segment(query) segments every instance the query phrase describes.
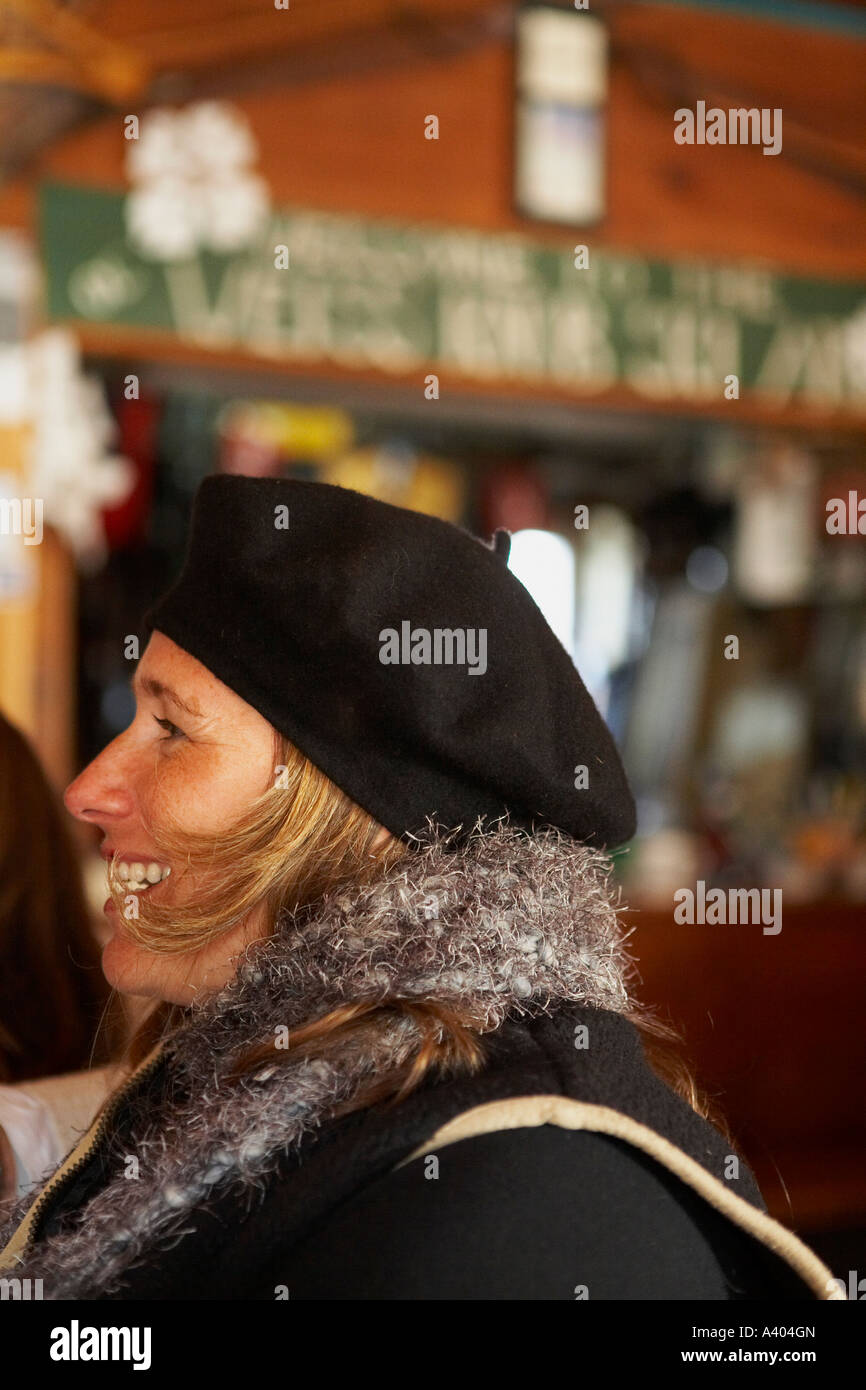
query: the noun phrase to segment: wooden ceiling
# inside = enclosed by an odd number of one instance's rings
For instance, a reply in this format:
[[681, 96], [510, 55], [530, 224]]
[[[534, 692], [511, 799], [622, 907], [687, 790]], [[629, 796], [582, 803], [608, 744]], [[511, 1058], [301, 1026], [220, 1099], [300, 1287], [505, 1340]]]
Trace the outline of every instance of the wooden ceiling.
[[514, 7], [494, 0], [337, 0], [289, 0], [291, 8], [279, 10], [271, 0], [149, 0], [141, 7], [130, 6], [127, 0], [0, 0], [0, 77], [12, 82], [58, 85], [107, 101], [141, 100], [156, 83], [188, 73], [231, 67], [237, 72], [271, 58], [318, 42], [329, 44], [345, 37], [376, 33], [401, 38], [407, 46], [417, 41], [453, 38], [467, 21], [473, 25], [498, 10], [505, 19]]
[[[141, 6], [130, 5], [128, 0], [0, 0], [0, 80], [19, 85], [56, 86], [108, 101], [142, 100], [153, 84], [191, 72], [229, 67], [238, 72], [279, 55], [321, 44], [332, 45], [348, 38], [377, 34], [384, 42], [402, 41], [408, 50], [418, 45], [459, 43], [464, 32], [507, 30], [518, 0], [148, 0]], [[774, 8], [778, 19], [796, 15], [798, 3], [804, 12], [844, 13], [866, 8], [866, 0], [790, 0]], [[617, 10], [635, 8], [628, 0], [594, 0], [593, 11], [611, 20]], [[732, 22], [740, 22], [749, 7], [757, 19], [769, 17], [767, 0], [757, 0], [753, 6], [735, 6], [730, 12]], [[711, 0], [694, 0], [686, 9], [713, 11]]]
[[514, 6], [507, 0], [289, 0], [290, 9], [278, 9], [272, 0], [149, 0], [137, 7], [124, 0], [0, 0], [0, 178], [22, 171], [33, 156], [67, 130], [106, 109], [136, 110], [158, 102], [177, 102], [253, 91], [281, 83], [313, 80], [407, 59], [417, 52], [445, 54], [509, 32]]
[[[209, 97], [238, 97], [271, 89], [411, 66], [414, 59], [448, 58], [506, 38], [511, 31], [516, 0], [287, 0], [290, 9], [276, 9], [275, 0], [146, 0], [138, 6], [126, 0], [0, 0], [0, 182], [26, 172], [44, 150], [66, 133], [107, 111], [138, 112], [156, 102], [178, 103]], [[724, 103], [785, 106], [786, 142], [802, 163], [823, 169], [859, 193], [866, 185], [866, 83], [862, 83], [862, 44], [841, 35], [812, 36], [791, 26], [769, 25], [759, 2], [753, 8], [764, 24], [754, 25], [735, 7], [727, 11], [703, 3], [662, 5], [621, 0], [593, 0], [592, 9], [610, 23], [615, 61], [628, 68], [652, 100], [688, 99], [696, 91]], [[815, 4], [803, 8], [805, 12], [866, 10], [866, 0]], [[718, 48], [721, 23], [727, 40]]]

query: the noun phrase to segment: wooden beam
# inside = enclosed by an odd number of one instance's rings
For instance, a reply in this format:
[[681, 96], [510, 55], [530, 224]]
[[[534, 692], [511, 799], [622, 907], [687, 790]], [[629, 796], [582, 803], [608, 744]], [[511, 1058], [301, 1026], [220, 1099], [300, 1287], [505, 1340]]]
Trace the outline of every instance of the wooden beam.
[[[26, 545], [23, 537], [12, 535], [6, 544], [19, 547], [16, 563], [20, 561], [27, 586], [26, 591], [0, 600], [0, 709], [21, 730], [32, 737], [36, 729], [35, 690], [38, 646], [39, 546]], [[18, 480], [22, 494], [28, 491], [28, 457], [30, 445], [30, 428], [25, 425], [3, 423], [0, 427], [0, 452], [5, 470]]]
[[58, 50], [71, 64], [79, 66], [90, 85], [86, 90], [97, 91], [111, 101], [123, 100], [139, 95], [148, 86], [152, 73], [150, 62], [132, 47], [105, 36], [96, 28], [82, 19], [72, 10], [51, 0], [0, 0], [0, 8], [10, 11], [27, 24], [46, 44], [50, 53]]
[[[165, 330], [87, 324], [77, 320], [65, 325], [75, 333], [85, 357], [107, 363], [115, 360], [131, 371], [135, 362], [176, 365], [216, 373], [248, 374], [260, 390], [306, 379], [332, 382], [337, 393], [342, 382], [417, 393], [427, 371], [443, 373], [441, 364], [423, 364], [408, 374], [386, 374], [369, 367], [351, 367], [321, 359], [312, 360], [257, 354], [239, 346], [213, 348], [189, 342]], [[682, 396], [660, 400], [644, 397], [624, 385], [605, 391], [577, 391], [552, 383], [523, 382], [515, 379], [481, 380], [448, 370], [448, 389], [464, 401], [508, 398], [567, 406], [573, 409], [625, 411], [650, 417], [731, 421], [729, 402], [722, 400], [697, 400]], [[861, 442], [866, 432], [866, 416], [861, 410], [827, 406], [781, 403], [773, 396], [753, 393], [737, 401], [737, 423], [763, 425], [788, 431], [835, 433], [840, 437]]]
[[34, 742], [46, 773], [59, 792], [67, 785], [75, 771], [76, 672], [78, 652], [77, 629], [77, 580], [74, 559], [66, 543], [52, 527], [47, 526], [39, 551], [40, 582], [36, 620], [37, 666], [35, 673], [34, 714]]
[[127, 28], [127, 22], [134, 24], [135, 14], [123, 6], [123, 41], [134, 41], [157, 68], [191, 67], [243, 60], [282, 49], [297, 48], [313, 40], [339, 44], [349, 34], [376, 31], [433, 31], [478, 18], [491, 11], [513, 13], [513, 7], [502, 0], [412, 0], [398, 5], [394, 0], [330, 0], [327, 4], [300, 6], [283, 12], [267, 7], [247, 13], [222, 16], [195, 17], [189, 10], [179, 24], [148, 27], [148, 7], [139, 11], [144, 21], [140, 28]]
[[46, 86], [65, 89], [104, 99], [107, 95], [103, 78], [95, 75], [92, 70], [75, 63], [65, 56], [42, 49], [0, 49], [0, 81], [22, 85]]

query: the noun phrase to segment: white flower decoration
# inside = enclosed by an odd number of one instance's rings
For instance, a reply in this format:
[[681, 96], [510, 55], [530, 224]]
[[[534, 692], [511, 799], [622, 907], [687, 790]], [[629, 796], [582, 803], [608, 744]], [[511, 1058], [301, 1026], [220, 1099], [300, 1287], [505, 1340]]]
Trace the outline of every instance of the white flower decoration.
[[64, 537], [81, 565], [89, 568], [98, 565], [105, 556], [105, 536], [100, 509], [119, 503], [131, 492], [135, 473], [129, 461], [109, 452], [116, 428], [106, 404], [101, 383], [82, 374], [75, 336], [63, 329], [46, 331], [21, 349], [26, 358], [26, 396], [22, 403], [23, 415], [33, 426], [29, 488], [34, 496], [43, 499], [45, 521], [55, 527]]
[[224, 253], [236, 251], [251, 243], [262, 228], [271, 207], [267, 183], [250, 168], [256, 157], [255, 141], [245, 119], [229, 104], [214, 101], [198, 103], [179, 112], [162, 107], [149, 113], [141, 121], [139, 138], [128, 144], [127, 171], [134, 186], [126, 201], [127, 231], [137, 250], [146, 258], [169, 262], [190, 258], [201, 247]]

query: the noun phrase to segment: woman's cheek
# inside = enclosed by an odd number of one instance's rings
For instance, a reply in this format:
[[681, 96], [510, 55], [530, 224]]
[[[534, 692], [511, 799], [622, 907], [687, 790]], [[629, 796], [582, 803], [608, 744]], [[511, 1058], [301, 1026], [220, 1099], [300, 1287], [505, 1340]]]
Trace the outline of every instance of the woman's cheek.
[[171, 753], [162, 755], [155, 769], [150, 787], [140, 795], [140, 805], [148, 820], [158, 826], [166, 820], [175, 821], [179, 818], [186, 820], [187, 813], [197, 805], [207, 804], [207, 787], [203, 785], [202, 768], [195, 768], [194, 761], [187, 749], [179, 747]]
[[152, 824], [159, 826], [167, 821], [194, 833], [207, 833], [224, 827], [227, 819], [239, 814], [246, 809], [255, 790], [246, 791], [250, 781], [249, 758], [234, 762], [215, 756], [211, 749], [185, 742], [165, 757], [158, 769], [150, 795], [141, 798], [142, 807]]

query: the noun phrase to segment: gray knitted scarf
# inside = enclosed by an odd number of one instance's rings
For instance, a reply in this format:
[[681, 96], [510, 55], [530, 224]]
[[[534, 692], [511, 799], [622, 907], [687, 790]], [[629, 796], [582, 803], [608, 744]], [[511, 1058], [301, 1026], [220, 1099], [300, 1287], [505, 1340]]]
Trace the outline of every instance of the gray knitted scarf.
[[[387, 1012], [364, 1034], [322, 1059], [303, 1059], [280, 1047], [280, 1038], [343, 1003], [398, 998], [436, 1001], [468, 1013], [480, 1033], [498, 1028], [507, 1017], [544, 1012], [563, 1000], [618, 1012], [629, 1010], [632, 967], [610, 887], [610, 865], [602, 855], [552, 830], [531, 836], [502, 825], [454, 847], [442, 836], [396, 863], [372, 884], [328, 895], [313, 910], [281, 920], [276, 934], [251, 948], [230, 984], [194, 1008], [166, 1046], [184, 1083], [182, 1090], [136, 1114], [114, 1177], [88, 1203], [86, 1221], [38, 1242], [17, 1268], [3, 1273], [43, 1279], [44, 1298], [69, 1299], [111, 1295], [128, 1267], [176, 1241], [188, 1226], [191, 1214], [231, 1183], [251, 1205], [287, 1147], [297, 1146], [367, 1082], [405, 1064], [419, 1047], [419, 1024], [409, 1015]], [[230, 1084], [226, 1074], [241, 1049], [265, 1038], [275, 1043], [274, 1061]], [[0, 1250], [34, 1198], [19, 1201], [0, 1231]], [[123, 1175], [130, 1156], [137, 1158], [137, 1181]]]

